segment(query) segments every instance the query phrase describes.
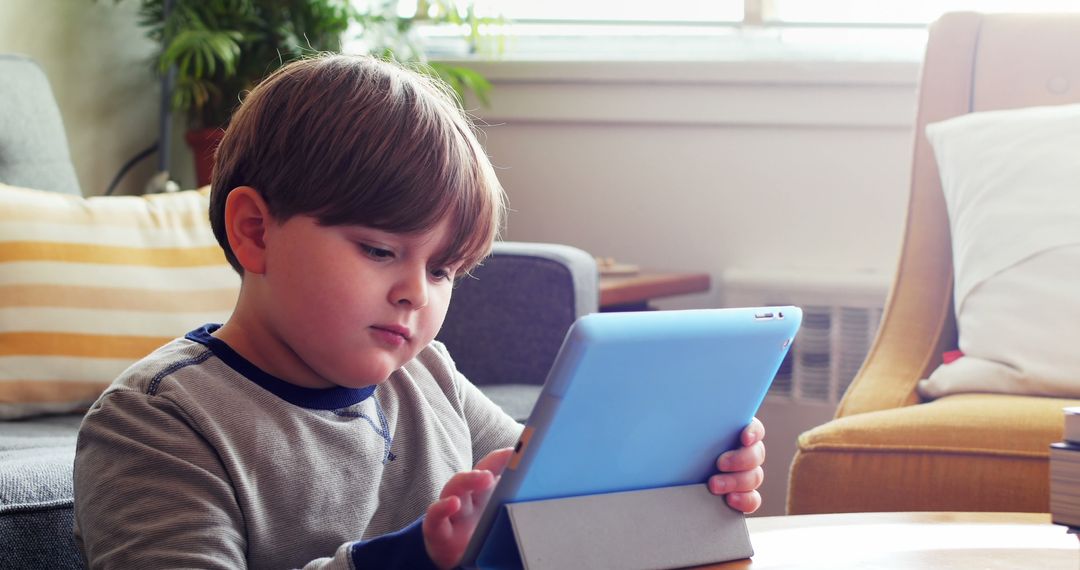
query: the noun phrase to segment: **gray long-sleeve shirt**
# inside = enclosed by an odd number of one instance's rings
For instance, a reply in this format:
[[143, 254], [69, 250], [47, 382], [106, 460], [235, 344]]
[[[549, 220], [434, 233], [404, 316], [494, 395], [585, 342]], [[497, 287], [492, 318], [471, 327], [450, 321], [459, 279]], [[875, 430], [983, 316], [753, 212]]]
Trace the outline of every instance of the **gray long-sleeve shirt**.
[[[264, 373], [210, 334], [217, 327], [210, 324], [160, 348], [122, 374], [90, 409], [80, 429], [75, 464], [76, 537], [91, 567], [291, 568], [300, 566], [354, 568], [364, 560], [364, 541], [409, 527], [413, 537], [369, 550], [376, 561], [389, 551], [423, 548], [415, 524], [453, 473], [468, 469], [491, 450], [514, 445], [521, 428], [459, 373], [442, 345], [435, 342], [376, 388], [313, 390], [291, 385]], [[425, 553], [394, 552], [399, 561]]]

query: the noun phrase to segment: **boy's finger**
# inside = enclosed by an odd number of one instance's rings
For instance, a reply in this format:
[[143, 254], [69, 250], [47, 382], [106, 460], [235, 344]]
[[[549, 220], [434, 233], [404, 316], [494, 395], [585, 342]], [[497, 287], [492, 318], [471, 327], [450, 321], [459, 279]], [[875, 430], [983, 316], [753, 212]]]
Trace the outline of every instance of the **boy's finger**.
[[723, 472], [727, 472], [748, 471], [763, 464], [765, 459], [765, 447], [763, 443], [759, 441], [753, 445], [729, 451], [722, 454], [718, 459], [716, 464], [718, 469]]
[[725, 499], [728, 505], [732, 508], [747, 514], [755, 512], [761, 506], [761, 497], [757, 490], [745, 493], [731, 493], [726, 495]]
[[460, 499], [456, 496], [451, 496], [435, 501], [428, 509], [422, 527], [426, 535], [442, 537], [449, 536], [452, 528], [449, 522], [450, 517], [460, 509], [461, 505]]
[[503, 471], [509, 462], [514, 452], [513, 448], [501, 448], [490, 453], [478, 462], [475, 469], [489, 471], [497, 475]]
[[763, 423], [758, 418], [754, 417], [741, 434], [741, 441], [744, 447], [748, 447], [764, 439], [765, 432]]
[[749, 492], [758, 489], [763, 481], [764, 475], [763, 470], [759, 467], [750, 470], [732, 473], [719, 474], [711, 476], [708, 482], [709, 489], [713, 494], [720, 495], [735, 492]]
[[474, 470], [455, 474], [444, 486], [440, 495], [440, 499], [446, 498], [452, 496], [459, 496], [469, 493], [474, 493], [483, 491], [494, 485], [494, 476], [490, 471], [482, 470]]
[[500, 477], [494, 477], [491, 485], [484, 489], [475, 492], [470, 495], [471, 502], [470, 506], [472, 510], [469, 514], [473, 514], [473, 511], [480, 511], [486, 506], [492, 495], [495, 489], [495, 487]]

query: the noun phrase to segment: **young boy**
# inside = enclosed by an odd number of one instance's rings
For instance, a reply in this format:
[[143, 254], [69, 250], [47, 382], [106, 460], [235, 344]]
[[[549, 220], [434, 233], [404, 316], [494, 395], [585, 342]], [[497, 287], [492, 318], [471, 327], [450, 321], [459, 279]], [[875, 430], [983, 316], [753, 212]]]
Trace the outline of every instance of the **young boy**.
[[[418, 74], [366, 57], [328, 56], [287, 65], [254, 89], [236, 113], [217, 152], [210, 211], [214, 231], [228, 259], [244, 279], [234, 313], [224, 325], [206, 325], [158, 349], [122, 374], [88, 412], [81, 428], [75, 464], [76, 537], [90, 568], [214, 567], [448, 568], [457, 564], [521, 428], [457, 371], [445, 348], [433, 340], [443, 321], [455, 279], [484, 258], [503, 220], [503, 193], [469, 123], [445, 92]], [[721, 456], [709, 487], [737, 509], [752, 511], [759, 505], [763, 427], [756, 421], [742, 434], [744, 447]]]

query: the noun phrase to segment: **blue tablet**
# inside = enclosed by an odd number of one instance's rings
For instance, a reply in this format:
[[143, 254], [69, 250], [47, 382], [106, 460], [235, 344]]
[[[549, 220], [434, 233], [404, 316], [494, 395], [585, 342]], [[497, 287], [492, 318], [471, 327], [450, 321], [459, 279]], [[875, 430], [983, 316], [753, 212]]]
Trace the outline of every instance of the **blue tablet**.
[[525, 427], [514, 454], [478, 524], [462, 563], [469, 568], [517, 567], [517, 553], [503, 506], [507, 503], [703, 483], [716, 471], [715, 461], [722, 452], [737, 447], [741, 431], [756, 413], [800, 326], [802, 313], [797, 306], [592, 314], [580, 318], [569, 331]]

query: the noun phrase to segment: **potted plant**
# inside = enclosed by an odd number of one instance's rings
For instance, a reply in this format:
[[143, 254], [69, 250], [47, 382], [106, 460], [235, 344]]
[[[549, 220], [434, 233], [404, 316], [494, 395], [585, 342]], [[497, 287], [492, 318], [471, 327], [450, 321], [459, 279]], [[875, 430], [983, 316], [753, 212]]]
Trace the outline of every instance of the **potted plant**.
[[[459, 13], [458, 4], [450, 0], [417, 0], [415, 13], [407, 16], [400, 15], [398, 2], [378, 0], [361, 10], [348, 0], [140, 0], [139, 24], [146, 28], [148, 36], [162, 46], [155, 63], [157, 73], [172, 74], [172, 108], [187, 115], [189, 129], [185, 136], [195, 155], [198, 185], [210, 183], [213, 151], [231, 114], [245, 92], [281, 65], [307, 54], [341, 51], [345, 35], [355, 23], [370, 53], [406, 61], [424, 61], [414, 32], [416, 24], [451, 24], [467, 29], [467, 37], [475, 47], [481, 24], [492, 20], [477, 17], [470, 3]], [[467, 90], [474, 92], [483, 103], [490, 85], [477, 72], [444, 64], [419, 68], [444, 78], [462, 98]]]

